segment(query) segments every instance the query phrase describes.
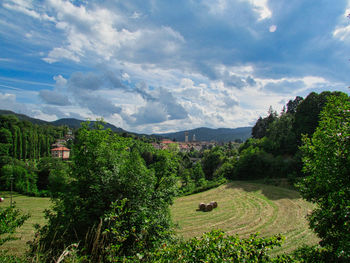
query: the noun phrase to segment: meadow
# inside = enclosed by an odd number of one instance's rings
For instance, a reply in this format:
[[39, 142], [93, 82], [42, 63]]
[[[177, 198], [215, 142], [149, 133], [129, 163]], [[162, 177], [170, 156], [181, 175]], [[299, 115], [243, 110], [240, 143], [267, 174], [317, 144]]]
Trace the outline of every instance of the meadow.
[[[283, 247], [274, 249], [273, 254], [289, 252], [304, 244], [312, 245], [317, 244], [319, 240], [315, 234], [309, 229], [306, 215], [310, 213], [314, 206], [301, 198], [298, 192], [290, 189], [257, 183], [239, 181], [235, 181], [230, 183], [208, 191], [176, 199], [171, 209], [174, 222], [178, 225], [177, 234], [185, 238], [189, 238], [200, 235], [213, 229], [222, 229], [228, 234], [233, 235], [237, 234], [242, 237], [248, 237], [250, 234], [258, 232], [263, 236], [270, 236], [280, 233], [286, 237]], [[198, 210], [198, 204], [202, 202], [208, 203], [211, 201], [217, 201], [218, 207], [210, 212], [203, 212]]]
[[[306, 216], [313, 208], [313, 205], [301, 199], [298, 193], [290, 189], [257, 183], [239, 181], [235, 181], [210, 190], [193, 195], [177, 198], [171, 208], [172, 218], [177, 225], [176, 233], [186, 239], [191, 237], [198, 236], [213, 229], [222, 229], [228, 234], [233, 235], [237, 234], [243, 237], [249, 236], [249, 234], [259, 232], [263, 236], [269, 236], [280, 233], [286, 237], [284, 245], [280, 248], [276, 248], [273, 253], [289, 252], [303, 244], [315, 244], [319, 241], [316, 236], [308, 227]], [[0, 250], [8, 249], [10, 253], [19, 255], [24, 253], [27, 247], [26, 243], [34, 238], [34, 224], [45, 224], [44, 213], [42, 212], [50, 207], [50, 202], [49, 198], [30, 197], [16, 194], [13, 197], [17, 207], [26, 213], [30, 213], [32, 215], [19, 230], [17, 235], [20, 239], [9, 242], [2, 246]], [[218, 207], [210, 212], [206, 212], [198, 211], [198, 204], [202, 202], [207, 203], [211, 201], [218, 201]], [[10, 196], [8, 192], [1, 192], [0, 196], [5, 197], [5, 202], [0, 203], [0, 206], [8, 206], [10, 203]]]
[[[34, 236], [34, 224], [45, 225], [44, 210], [50, 208], [51, 203], [49, 198], [37, 197], [31, 197], [18, 194], [14, 192], [13, 196], [13, 200], [18, 208], [24, 213], [30, 213], [30, 218], [24, 223], [22, 227], [17, 230], [16, 234], [17, 240], [10, 241], [1, 246], [0, 250], [8, 250], [12, 254], [16, 255], [20, 255], [24, 254], [27, 247], [27, 242], [33, 240]], [[5, 198], [4, 202], [0, 203], [0, 207], [10, 206], [10, 192], [0, 192], [0, 196]]]

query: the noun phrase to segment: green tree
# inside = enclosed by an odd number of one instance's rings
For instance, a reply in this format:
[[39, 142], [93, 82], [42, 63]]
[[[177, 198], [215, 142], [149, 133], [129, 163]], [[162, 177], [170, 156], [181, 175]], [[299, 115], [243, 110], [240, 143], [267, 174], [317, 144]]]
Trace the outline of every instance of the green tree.
[[[77, 134], [74, 146], [74, 155], [70, 170], [71, 182], [66, 188], [64, 194], [55, 196], [54, 201], [53, 213], [47, 213], [48, 225], [41, 229], [40, 241], [37, 247], [48, 253], [47, 257], [51, 258], [61, 252], [61, 249], [73, 243], [80, 242], [81, 246], [87, 246], [84, 253], [91, 254], [93, 248], [84, 243], [86, 236], [94, 232], [98, 233], [97, 228], [104, 216], [110, 209], [112, 202], [128, 199], [125, 209], [131, 212], [127, 214], [125, 231], [129, 233], [126, 239], [116, 240], [105, 237], [106, 242], [116, 242], [115, 246], [119, 247], [118, 251], [124, 255], [133, 254], [152, 248], [169, 237], [169, 233], [171, 222], [169, 207], [176, 192], [176, 166], [171, 153], [164, 151], [156, 152], [153, 156], [153, 160], [148, 169], [145, 161], [141, 156], [140, 149], [148, 148], [142, 145], [142, 142], [127, 138], [120, 137], [114, 134], [109, 130], [102, 130], [100, 126], [90, 130], [87, 123]], [[103, 231], [106, 227], [103, 222], [99, 229]]]
[[304, 156], [303, 160], [304, 164], [304, 170], [308, 176], [303, 179], [299, 184], [299, 188], [302, 195], [306, 200], [316, 203], [318, 206], [309, 217], [309, 222], [311, 227], [322, 240], [320, 244], [328, 249], [332, 252], [339, 258], [350, 258], [350, 167], [350, 100], [348, 95], [342, 93], [337, 96], [330, 97], [327, 104], [321, 114], [321, 119], [319, 125], [316, 130], [311, 139], [304, 137], [302, 149]]
[[268, 116], [264, 118], [260, 117], [259, 118], [256, 123], [252, 129], [252, 137], [258, 139], [262, 138], [267, 135], [266, 134], [266, 133], [271, 123], [273, 123], [277, 118], [277, 113], [274, 111], [273, 110], [271, 106], [270, 107], [268, 112]]
[[301, 140], [302, 134], [307, 134], [310, 138], [318, 125], [320, 118], [320, 113], [325, 105], [329, 96], [334, 95], [339, 95], [341, 92], [335, 92], [325, 91], [319, 94], [314, 92], [310, 93], [297, 107], [295, 115], [295, 119], [293, 125], [293, 129], [295, 133], [297, 139], [298, 145], [301, 145]]
[[206, 180], [213, 180], [218, 179], [214, 177], [215, 170], [224, 162], [225, 157], [220, 147], [214, 147], [214, 148], [210, 150], [206, 150], [202, 159], [202, 164], [203, 170], [205, 174]]
[[295, 114], [297, 110], [298, 105], [303, 101], [303, 98], [299, 96], [298, 96], [293, 100], [289, 100], [289, 102], [287, 104], [287, 113], [291, 114]]
[[0, 156], [8, 156], [9, 154], [10, 149], [12, 145], [12, 136], [11, 131], [5, 128], [1, 128], [0, 131]]
[[270, 149], [264, 149], [275, 155], [284, 154], [294, 154], [297, 150], [296, 138], [295, 134], [293, 130], [294, 116], [288, 113], [283, 114], [273, 122], [271, 123], [267, 132], [266, 136], [269, 141], [269, 145]]

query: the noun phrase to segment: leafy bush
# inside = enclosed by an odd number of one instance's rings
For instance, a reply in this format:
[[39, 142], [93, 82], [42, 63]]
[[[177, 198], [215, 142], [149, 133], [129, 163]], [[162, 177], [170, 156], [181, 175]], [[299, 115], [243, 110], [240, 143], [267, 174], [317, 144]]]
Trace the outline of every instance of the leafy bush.
[[37, 175], [34, 173], [29, 171], [23, 167], [19, 165], [12, 165], [8, 164], [8, 165], [3, 166], [1, 170], [1, 179], [4, 183], [3, 186], [5, 190], [10, 190], [11, 185], [11, 181], [12, 179], [13, 186], [13, 190], [23, 194], [33, 195], [37, 195], [38, 194], [38, 190], [36, 185], [37, 179]]
[[269, 238], [261, 238], [256, 234], [252, 235], [246, 239], [241, 239], [237, 236], [227, 236], [223, 231], [217, 230], [213, 230], [212, 232], [206, 233], [200, 238], [193, 238], [187, 241], [182, 241], [171, 244], [164, 243], [160, 249], [151, 255], [149, 261], [152, 262], [252, 262], [291, 262], [289, 257], [285, 256], [282, 257], [272, 258], [268, 255], [268, 251], [275, 246], [281, 246], [283, 239], [281, 236], [276, 236]]

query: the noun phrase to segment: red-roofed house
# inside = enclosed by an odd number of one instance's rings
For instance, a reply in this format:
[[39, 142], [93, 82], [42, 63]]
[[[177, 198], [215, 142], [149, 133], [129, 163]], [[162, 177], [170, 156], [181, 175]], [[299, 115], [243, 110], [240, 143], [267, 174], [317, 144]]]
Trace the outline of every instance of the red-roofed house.
[[59, 148], [55, 148], [51, 149], [51, 156], [55, 158], [60, 158], [64, 160], [69, 159], [70, 153], [70, 149], [69, 149], [65, 147], [57, 147]]
[[161, 143], [164, 144], [170, 144], [175, 142], [170, 140], [164, 139], [166, 140], [162, 140]]

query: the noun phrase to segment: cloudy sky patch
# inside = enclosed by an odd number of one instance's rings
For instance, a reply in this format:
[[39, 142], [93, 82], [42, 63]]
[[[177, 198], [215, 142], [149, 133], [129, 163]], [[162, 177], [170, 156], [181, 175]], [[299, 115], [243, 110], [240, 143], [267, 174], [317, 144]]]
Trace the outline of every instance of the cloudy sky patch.
[[232, 128], [252, 125], [260, 115], [265, 115], [270, 105], [278, 111], [282, 109], [284, 103], [296, 96], [305, 96], [312, 91], [337, 90], [349, 93], [350, 79], [350, 52], [350, 4], [349, 0], [330, 1], [244, 0], [163, 1], [159, 0], [131, 1], [95, 1], [41, 0], [37, 1], [5, 0], [0, 3], [0, 38], [2, 51], [0, 61], [0, 96], [1, 108], [51, 120], [64, 117], [93, 118], [103, 117], [108, 121], [127, 130], [146, 133], [175, 131], [205, 126], [213, 128], [226, 127]]

